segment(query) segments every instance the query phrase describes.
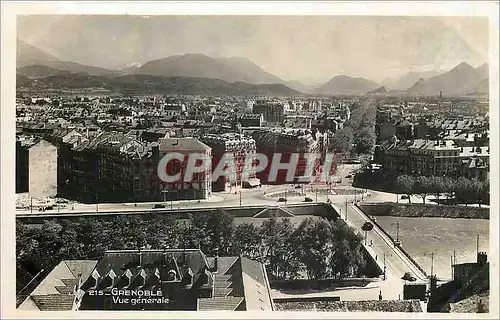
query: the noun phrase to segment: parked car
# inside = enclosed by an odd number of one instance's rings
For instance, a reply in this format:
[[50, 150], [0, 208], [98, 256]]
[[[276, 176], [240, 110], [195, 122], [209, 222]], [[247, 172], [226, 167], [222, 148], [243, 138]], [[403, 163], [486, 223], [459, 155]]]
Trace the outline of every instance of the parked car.
[[296, 184], [295, 189], [300, 189], [303, 187], [301, 185], [297, 185]]
[[409, 199], [409, 197], [407, 195], [403, 195], [399, 198], [402, 199]]
[[278, 200], [278, 202], [286, 202], [287, 201], [286, 198], [282, 197], [281, 196]]
[[311, 198], [307, 197], [305, 197], [304, 202], [313, 202], [313, 200]]
[[351, 176], [353, 175], [349, 174], [345, 177], [349, 179], [353, 177]]
[[52, 205], [48, 205], [50, 206], [45, 207], [45, 210], [53, 210], [53, 206]]
[[165, 205], [163, 204], [154, 204], [153, 209], [164, 208], [165, 208]]
[[412, 276], [410, 272], [406, 272], [402, 278], [401, 279], [412, 282], [417, 280], [416, 279], [414, 276]]

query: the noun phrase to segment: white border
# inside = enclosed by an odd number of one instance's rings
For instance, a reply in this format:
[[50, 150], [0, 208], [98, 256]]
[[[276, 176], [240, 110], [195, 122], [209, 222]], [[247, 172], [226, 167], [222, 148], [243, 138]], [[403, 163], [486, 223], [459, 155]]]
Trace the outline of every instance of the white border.
[[[408, 2], [398, 1], [374, 2], [258, 2], [80, 2], [2, 2], [1, 90], [1, 190], [2, 194], [1, 203], [1, 257], [2, 261], [1, 276], [1, 317], [54, 319], [65, 318], [184, 318], [188, 319], [201, 318], [233, 319], [238, 318], [287, 318], [291, 319], [314, 318], [358, 318], [362, 319], [403, 318], [410, 317], [416, 319], [428, 318], [443, 319], [459, 318], [475, 319], [498, 318], [498, 196], [498, 148], [498, 118], [499, 114], [498, 77], [498, 44], [499, 34], [498, 3], [494, 1], [484, 2], [475, 1], [465, 2], [432, 1]], [[209, 312], [200, 313], [184, 312], [88, 312], [80, 311], [75, 313], [65, 312], [24, 313], [15, 310], [15, 247], [15, 227], [14, 167], [15, 147], [14, 143], [15, 127], [15, 74], [16, 16], [22, 14], [100, 14], [173, 15], [315, 15], [442, 16], [486, 16], [490, 18], [490, 39], [489, 62], [490, 67], [491, 177], [491, 194], [490, 243], [489, 260], [491, 261], [490, 314], [419, 314], [383, 313], [342, 313], [300, 312], [293, 313], [275, 312], [271, 313], [249, 312], [245, 313]]]

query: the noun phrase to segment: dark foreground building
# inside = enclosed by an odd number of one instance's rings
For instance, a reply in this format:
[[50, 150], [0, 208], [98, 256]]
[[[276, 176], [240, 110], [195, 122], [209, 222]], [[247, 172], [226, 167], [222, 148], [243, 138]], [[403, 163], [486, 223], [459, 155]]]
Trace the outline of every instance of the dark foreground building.
[[264, 266], [260, 263], [241, 257], [207, 257], [198, 249], [168, 249], [164, 250], [131, 250], [107, 251], [99, 261], [91, 260], [71, 260], [63, 261], [55, 267], [23, 303], [19, 306], [20, 310], [39, 310], [43, 311], [70, 310], [170, 310], [203, 311], [216, 310], [243, 311], [247, 310], [270, 311], [274, 309], [270, 293], [270, 289]]

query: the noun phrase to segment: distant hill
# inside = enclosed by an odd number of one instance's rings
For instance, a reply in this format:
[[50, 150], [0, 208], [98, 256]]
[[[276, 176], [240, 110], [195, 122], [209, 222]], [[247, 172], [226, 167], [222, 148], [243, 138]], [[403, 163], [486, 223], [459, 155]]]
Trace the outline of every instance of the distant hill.
[[383, 85], [382, 87], [378, 88], [367, 93], [367, 94], [372, 95], [382, 95], [387, 94], [387, 90], [386, 89]]
[[21, 74], [17, 74], [16, 77], [16, 87], [20, 87], [31, 86], [32, 82], [32, 80], [26, 76]]
[[[113, 76], [118, 73], [115, 71], [102, 68], [85, 65], [70, 61], [63, 61], [56, 57], [36, 47], [21, 40], [17, 40], [17, 44], [16, 65], [18, 69], [30, 66], [36, 66], [36, 71], [37, 77], [54, 75], [54, 69], [61, 71], [66, 71], [74, 73], [86, 73], [95, 76]], [[40, 73], [45, 70], [47, 74]]]
[[317, 88], [317, 86], [311, 85], [306, 85], [298, 81], [287, 81], [289, 82], [285, 82], [285, 85], [293, 89], [306, 94], [313, 93]]
[[379, 88], [379, 85], [373, 81], [362, 78], [354, 78], [342, 75], [335, 77], [315, 90], [315, 93], [321, 94], [338, 95], [362, 95], [375, 89]]
[[36, 47], [21, 40], [17, 40], [16, 55], [16, 64], [18, 68], [31, 65], [48, 65], [62, 62], [58, 58]]
[[259, 84], [282, 83], [284, 81], [267, 72], [248, 59], [239, 57], [223, 58], [213, 58], [209, 56], [201, 54], [185, 54], [183, 55], [177, 55], [151, 61], [148, 62], [139, 67], [126, 69], [126, 73], [131, 74], [150, 75], [170, 77], [184, 77], [207, 78], [219, 79], [228, 82], [236, 82], [240, 81], [252, 84]]
[[410, 72], [396, 79], [388, 79], [383, 81], [383, 85], [390, 90], [406, 90], [416, 83], [420, 78], [426, 79], [435, 76], [441, 73], [437, 71], [428, 71], [426, 72]]
[[26, 76], [30, 78], [37, 78], [58, 75], [62, 75], [72, 73], [66, 70], [61, 70], [52, 68], [45, 65], [27, 65], [29, 66], [24, 66], [17, 69], [17, 73]]
[[270, 84], [254, 85], [242, 82], [229, 83], [218, 79], [183, 77], [166, 77], [146, 75], [128, 75], [111, 78], [102, 76], [93, 76], [85, 74], [75, 74], [51, 76], [32, 80], [30, 87], [40, 89], [71, 89], [94, 88], [104, 88], [115, 92], [140, 93], [178, 94], [187, 95], [252, 95], [275, 96], [294, 96], [301, 95], [301, 93], [282, 84]]
[[475, 91], [483, 77], [480, 74], [477, 70], [468, 63], [463, 62], [447, 72], [427, 79], [422, 78], [407, 90], [409, 94], [422, 95], [439, 95], [441, 90], [444, 95], [464, 95]]
[[489, 76], [489, 65], [486, 63], [485, 63], [480, 66], [476, 68], [476, 70], [482, 78], [490, 77]]
[[484, 96], [489, 94], [489, 77], [482, 79], [477, 86], [472, 92], [468, 93], [468, 95], [479, 96]]
[[51, 76], [42, 78], [32, 79], [30, 87], [40, 89], [61, 89], [65, 88], [70, 89], [97, 88], [105, 88], [108, 84], [109, 78], [102, 76], [94, 76], [86, 74], [78, 73], [70, 73], [68, 74]]

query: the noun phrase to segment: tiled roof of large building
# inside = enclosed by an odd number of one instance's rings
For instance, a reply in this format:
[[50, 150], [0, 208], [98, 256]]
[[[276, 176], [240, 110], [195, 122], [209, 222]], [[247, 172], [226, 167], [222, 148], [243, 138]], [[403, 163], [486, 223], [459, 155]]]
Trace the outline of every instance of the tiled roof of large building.
[[47, 295], [31, 296], [31, 297], [40, 311], [67, 311], [72, 310], [73, 305], [74, 301], [74, 296], [69, 294], [51, 294]]
[[[168, 250], [131, 250], [107, 251], [92, 272], [92, 276], [86, 281], [82, 287], [83, 291], [96, 286], [99, 288], [105, 288], [109, 287], [110, 274], [113, 274], [114, 282], [114, 287], [140, 288], [154, 288], [162, 281], [172, 281], [176, 280], [181, 281], [188, 275], [192, 278], [191, 284], [210, 287], [213, 281], [211, 275], [208, 271], [209, 267], [207, 263], [205, 255], [198, 249], [170, 249]], [[171, 275], [172, 269], [175, 274]]]
[[18, 308], [21, 310], [62, 311], [67, 310], [71, 310], [73, 306], [75, 285], [79, 284], [80, 278], [85, 280], [98, 262], [94, 260], [69, 260], [65, 261], [61, 261], [45, 278], [25, 300]]
[[[98, 310], [105, 305], [106, 295], [97, 297], [89, 292], [95, 290], [111, 293], [112, 289], [135, 290], [160, 290], [175, 302], [174, 307], [189, 310], [196, 309], [200, 311], [217, 310], [274, 310], [269, 291], [269, 285], [264, 268], [261, 263], [240, 257], [216, 257], [208, 258], [198, 249], [167, 249], [165, 250], [131, 250], [107, 251], [99, 261], [78, 260], [61, 262], [20, 306], [20, 310], [71, 310], [76, 308]], [[192, 302], [180, 303], [177, 297], [185, 297], [185, 293], [198, 298]]]

